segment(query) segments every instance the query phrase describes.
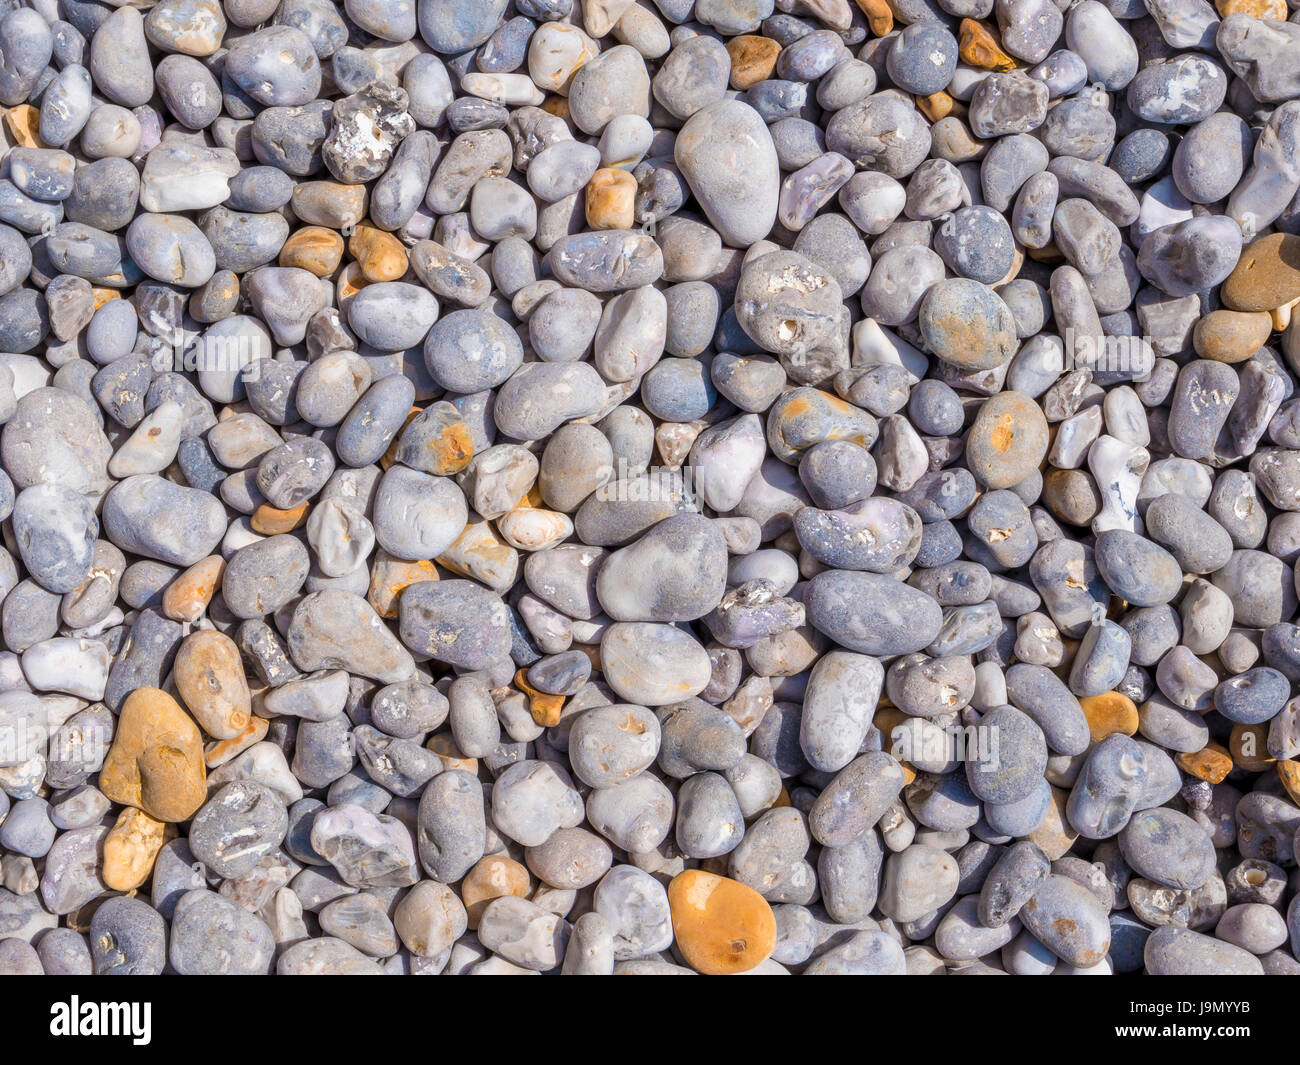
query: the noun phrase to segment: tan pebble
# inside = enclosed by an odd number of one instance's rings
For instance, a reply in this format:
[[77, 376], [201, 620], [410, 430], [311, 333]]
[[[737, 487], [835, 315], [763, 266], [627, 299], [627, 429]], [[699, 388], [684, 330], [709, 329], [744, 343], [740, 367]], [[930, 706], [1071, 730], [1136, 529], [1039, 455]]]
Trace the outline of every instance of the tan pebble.
[[213, 555], [199, 561], [187, 569], [169, 584], [162, 597], [162, 612], [168, 618], [176, 621], [195, 622], [204, 614], [221, 580], [224, 571], [225, 561], [220, 555]]
[[1064, 856], [1077, 840], [1078, 834], [1071, 826], [1066, 815], [1066, 806], [1069, 793], [1053, 785], [1051, 802], [1046, 815], [1037, 829], [1027, 837], [1039, 847], [1051, 862]]
[[267, 536], [291, 532], [305, 524], [310, 501], [304, 501], [295, 507], [287, 510], [273, 507], [268, 503], [260, 504], [250, 518], [250, 524], [254, 531]]
[[637, 179], [629, 172], [616, 168], [602, 168], [593, 175], [586, 186], [585, 201], [586, 220], [590, 228], [598, 230], [626, 230], [633, 227], [635, 220], [634, 206], [637, 189]]
[[1212, 741], [1200, 751], [1180, 753], [1177, 757], [1177, 762], [1187, 772], [1212, 784], [1220, 783], [1233, 768], [1233, 761], [1228, 749]]
[[1252, 724], [1235, 723], [1231, 731], [1228, 747], [1234, 765], [1249, 772], [1264, 772], [1277, 761], [1268, 753], [1267, 740], [1269, 729], [1268, 723]]
[[15, 142], [15, 146], [33, 148], [45, 148], [46, 146], [39, 136], [39, 125], [40, 113], [38, 109], [28, 104], [21, 104], [9, 109], [6, 115], [6, 122]]
[[461, 885], [461, 898], [466, 908], [469, 928], [475, 929], [484, 909], [494, 899], [510, 896], [522, 898], [527, 897], [531, 884], [531, 877], [527, 869], [522, 864], [504, 856], [492, 855], [480, 859], [463, 878]]
[[99, 775], [98, 786], [107, 798], [120, 804], [138, 806], [157, 820], [173, 823], [189, 819], [206, 800], [206, 778], [200, 729], [171, 696], [159, 689], [145, 686], [134, 691], [126, 698], [118, 718], [114, 739]]
[[296, 231], [286, 240], [280, 252], [278, 262], [281, 267], [294, 267], [304, 269], [319, 277], [329, 276], [339, 267], [344, 249], [343, 239], [336, 231], [319, 226], [307, 226]]
[[540, 106], [545, 112], [568, 121], [570, 114], [570, 106], [567, 97], [558, 95], [548, 95]]
[[532, 507], [519, 507], [498, 518], [496, 522], [498, 530], [504, 540], [513, 547], [528, 551], [538, 551], [554, 545], [567, 538], [573, 531], [573, 521], [563, 513]]
[[1237, 311], [1270, 311], [1300, 298], [1300, 236], [1284, 233], [1275, 233], [1259, 238], [1245, 248], [1232, 272], [1222, 285], [1220, 294], [1224, 306]]
[[954, 100], [949, 94], [942, 90], [931, 95], [915, 97], [917, 106], [930, 122], [937, 122], [951, 113], [953, 109]]
[[229, 739], [239, 735], [249, 725], [251, 698], [239, 650], [231, 638], [216, 630], [202, 630], [191, 633], [182, 640], [173, 667], [177, 692], [191, 713], [209, 735], [217, 739]]
[[407, 252], [401, 242], [391, 233], [366, 225], [360, 225], [348, 241], [348, 252], [358, 263], [366, 282], [377, 283], [398, 280], [406, 274], [409, 265]]
[[205, 747], [204, 759], [208, 769], [214, 769], [224, 764], [265, 738], [270, 723], [266, 718], [251, 716], [247, 725], [239, 734], [231, 738], [213, 741]]
[[478, 769], [478, 760], [464, 755], [455, 744], [454, 739], [447, 733], [433, 735], [425, 745], [427, 749], [437, 754], [442, 761], [443, 771], [461, 770], [477, 777]]
[[1203, 358], [1225, 363], [1238, 363], [1250, 358], [1266, 343], [1272, 330], [1272, 319], [1268, 312], [1246, 312], [1218, 309], [1199, 319], [1193, 330], [1193, 344], [1197, 354]]
[[1133, 701], [1119, 691], [1110, 691], [1097, 696], [1083, 697], [1078, 700], [1088, 722], [1091, 738], [1095, 743], [1115, 733], [1132, 736], [1137, 732], [1139, 721], [1137, 709]]
[[772, 77], [781, 48], [778, 42], [768, 37], [747, 34], [730, 38], [725, 45], [731, 59], [730, 85], [733, 89], [744, 91], [756, 84]]
[[155, 819], [138, 808], [128, 807], [122, 811], [104, 839], [102, 878], [106, 886], [112, 890], [126, 892], [141, 886], [151, 875], [156, 858], [163, 845], [177, 834], [175, 826]]
[[365, 185], [352, 185], [322, 180], [299, 183], [292, 194], [291, 205], [295, 214], [303, 222], [336, 230], [357, 225], [366, 215], [368, 195]]
[[776, 944], [776, 922], [770, 905], [753, 889], [735, 880], [693, 868], [680, 874], [669, 883], [667, 890], [676, 947], [691, 967], [704, 974], [721, 975], [745, 972], [756, 967], [770, 956]]

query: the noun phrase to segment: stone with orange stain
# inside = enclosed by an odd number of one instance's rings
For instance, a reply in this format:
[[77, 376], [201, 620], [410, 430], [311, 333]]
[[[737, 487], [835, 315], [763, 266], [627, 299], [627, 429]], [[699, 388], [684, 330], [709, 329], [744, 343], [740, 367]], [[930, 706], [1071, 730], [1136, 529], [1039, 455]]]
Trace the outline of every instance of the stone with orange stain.
[[1130, 737], [1136, 733], [1139, 721], [1137, 709], [1133, 701], [1119, 691], [1110, 691], [1100, 695], [1083, 697], [1078, 700], [1088, 723], [1091, 738], [1095, 743], [1117, 732]]
[[266, 536], [288, 533], [300, 528], [305, 523], [310, 502], [305, 501], [290, 509], [273, 508], [268, 502], [258, 506], [250, 518], [250, 524], [254, 531]]
[[103, 865], [101, 875], [105, 885], [112, 890], [126, 892], [141, 886], [151, 875], [156, 858], [163, 845], [177, 834], [175, 826], [153, 818], [138, 808], [128, 807], [120, 812], [116, 822], [105, 837], [103, 847]]
[[603, 168], [596, 171], [587, 184], [585, 192], [585, 216], [589, 227], [594, 230], [630, 230], [635, 222], [635, 199], [638, 187], [636, 178], [629, 172], [619, 168]]
[[6, 111], [6, 123], [17, 147], [45, 148], [46, 146], [39, 135], [39, 125], [40, 113], [38, 109], [28, 104], [20, 104]]
[[468, 915], [468, 928], [475, 929], [484, 909], [494, 899], [509, 896], [525, 898], [531, 889], [531, 876], [525, 866], [504, 855], [491, 855], [481, 859], [470, 869], [461, 882], [460, 893]]
[[239, 650], [231, 638], [215, 630], [201, 630], [190, 633], [181, 643], [175, 658], [173, 669], [177, 691], [186, 706], [207, 733], [216, 739], [232, 739], [248, 727], [251, 708], [251, 698]]
[[208, 769], [214, 769], [228, 762], [241, 753], [264, 739], [268, 731], [269, 721], [265, 718], [252, 716], [246, 726], [237, 736], [211, 742], [205, 748], [204, 760]]
[[976, 20], [968, 17], [961, 20], [959, 31], [959, 56], [964, 62], [973, 67], [1001, 72], [1005, 72], [1015, 69], [1015, 61], [1003, 50], [997, 37], [987, 26]]
[[345, 246], [342, 237], [335, 231], [318, 226], [308, 226], [295, 231], [285, 242], [280, 251], [278, 262], [281, 267], [294, 267], [304, 269], [318, 277], [327, 277], [339, 267]]
[[145, 687], [134, 690], [123, 703], [111, 748], [99, 774], [98, 787], [113, 802], [138, 807], [158, 821], [177, 822], [189, 819], [205, 801], [207, 790], [200, 729], [171, 696], [157, 688]]
[[97, 310], [105, 304], [113, 300], [122, 298], [122, 294], [117, 290], [109, 288], [99, 287], [93, 287], [92, 292], [94, 309]]
[[1228, 749], [1211, 740], [1201, 751], [1180, 753], [1177, 757], [1177, 762], [1183, 770], [1202, 780], [1215, 784], [1220, 783], [1234, 768], [1232, 757]]
[[396, 462], [435, 476], [448, 476], [464, 470], [474, 458], [473, 435], [461, 412], [448, 401], [438, 401], [410, 415], [382, 460], [390, 459], [389, 465]]
[[835, 395], [816, 388], [806, 386], [789, 390], [780, 396], [768, 412], [767, 433], [770, 450], [783, 461], [795, 466], [803, 453], [817, 444], [830, 440], [844, 440], [869, 449], [875, 442], [879, 433], [878, 425], [873, 417]]
[[392, 557], [380, 548], [371, 571], [371, 581], [367, 596], [367, 600], [376, 613], [385, 618], [393, 619], [398, 617], [398, 605], [401, 592], [411, 584], [440, 579], [435, 564], [429, 560], [407, 561]]
[[162, 600], [162, 612], [168, 619], [184, 622], [195, 622], [203, 615], [220, 583], [226, 561], [219, 555], [213, 555], [199, 561], [175, 578], [164, 592]]
[[1249, 772], [1264, 772], [1277, 761], [1268, 751], [1269, 723], [1245, 724], [1238, 723], [1233, 725], [1228, 742], [1228, 749], [1234, 765]]
[[348, 240], [348, 252], [357, 262], [366, 281], [375, 283], [399, 280], [407, 271], [409, 263], [407, 251], [399, 240], [391, 233], [366, 225], [360, 225]]
[[735, 880], [705, 871], [693, 869], [679, 874], [669, 883], [667, 892], [676, 946], [687, 963], [698, 972], [710, 975], [723, 975], [746, 972], [756, 967], [770, 956], [776, 944], [776, 921], [769, 904], [753, 889]]
[[772, 77], [781, 48], [778, 42], [768, 37], [746, 34], [730, 38], [726, 43], [726, 48], [731, 60], [730, 84], [733, 89], [744, 91], [756, 84]]
[[990, 489], [1010, 488], [1029, 477], [1040, 465], [1047, 453], [1049, 441], [1049, 427], [1042, 409], [1032, 398], [1016, 391], [1004, 391], [987, 399], [977, 414], [967, 439], [966, 448], [967, 465], [980, 483]]

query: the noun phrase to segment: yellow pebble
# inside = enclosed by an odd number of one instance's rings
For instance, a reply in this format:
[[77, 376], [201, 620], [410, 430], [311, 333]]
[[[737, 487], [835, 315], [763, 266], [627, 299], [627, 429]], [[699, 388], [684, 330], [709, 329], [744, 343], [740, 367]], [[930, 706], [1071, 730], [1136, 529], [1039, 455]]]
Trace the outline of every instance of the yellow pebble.
[[337, 232], [320, 226], [308, 226], [295, 231], [285, 242], [280, 252], [278, 262], [281, 267], [294, 267], [304, 269], [319, 277], [329, 276], [338, 268], [344, 249], [343, 239]]
[[1201, 751], [1179, 754], [1177, 760], [1180, 766], [1187, 772], [1212, 784], [1220, 783], [1234, 767], [1232, 758], [1227, 748], [1211, 740]]
[[527, 670], [523, 667], [517, 671], [514, 680], [514, 685], [529, 697], [529, 712], [536, 724], [545, 727], [552, 727], [560, 722], [566, 697], [543, 692], [531, 685], [527, 679]]
[[366, 281], [376, 283], [399, 280], [408, 270], [408, 255], [403, 245], [393, 234], [368, 225], [360, 225], [348, 241], [348, 251], [357, 262]]
[[1256, 19], [1264, 19], [1285, 22], [1288, 18], [1288, 10], [1285, 0], [1216, 0], [1216, 8], [1223, 19], [1233, 14], [1244, 14]]
[[1016, 65], [1014, 60], [1004, 52], [997, 38], [990, 29], [983, 24], [971, 18], [963, 18], [960, 24], [959, 54], [962, 60], [973, 67], [1001, 72], [1006, 72], [1014, 69]]
[[102, 880], [112, 890], [126, 892], [137, 888], [149, 878], [161, 847], [177, 834], [174, 826], [155, 819], [136, 807], [128, 807], [122, 811], [104, 839]]
[[894, 18], [892, 10], [886, 0], [856, 0], [857, 6], [867, 17], [869, 26], [873, 35], [877, 37], [884, 37], [892, 31], [894, 23]]
[[778, 42], [768, 37], [747, 34], [730, 38], [725, 45], [731, 60], [730, 84], [733, 89], [744, 91], [772, 76], [781, 48]]
[[691, 967], [704, 974], [721, 975], [746, 972], [765, 961], [772, 953], [776, 940], [776, 922], [769, 903], [753, 889], [735, 880], [692, 868], [676, 876], [668, 886], [668, 900], [677, 948]]
[[6, 122], [15, 141], [16, 147], [45, 148], [46, 146], [39, 136], [39, 125], [40, 113], [38, 109], [28, 104], [21, 104], [9, 109], [6, 115]]
[[635, 218], [634, 210], [637, 181], [630, 172], [616, 168], [602, 168], [593, 175], [586, 187], [586, 219], [589, 226], [597, 230], [626, 230], [634, 226]]
[[461, 885], [461, 898], [466, 908], [469, 929], [476, 928], [483, 911], [490, 902], [497, 898], [510, 896], [523, 898], [527, 895], [531, 885], [531, 877], [528, 871], [522, 864], [502, 855], [492, 855], [480, 859], [463, 878]]
[[267, 536], [290, 532], [304, 525], [310, 501], [304, 501], [292, 509], [281, 509], [273, 507], [268, 503], [261, 504], [254, 512], [250, 519], [250, 524], [254, 531]]
[[225, 561], [220, 555], [213, 555], [199, 561], [180, 574], [165, 590], [162, 600], [162, 612], [170, 620], [194, 623], [203, 615], [220, 583], [224, 571]]
[[1078, 701], [1088, 721], [1091, 738], [1095, 743], [1115, 733], [1131, 736], [1136, 733], [1139, 720], [1136, 706], [1131, 699], [1117, 691], [1110, 691], [1097, 696], [1082, 697]]

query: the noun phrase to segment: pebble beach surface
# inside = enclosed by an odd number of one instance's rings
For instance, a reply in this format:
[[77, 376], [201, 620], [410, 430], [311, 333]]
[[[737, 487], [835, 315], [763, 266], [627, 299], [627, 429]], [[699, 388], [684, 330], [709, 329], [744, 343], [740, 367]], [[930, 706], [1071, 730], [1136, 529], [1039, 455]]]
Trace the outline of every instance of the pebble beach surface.
[[1300, 974], [1300, 313], [1300, 10], [1274, 0], [3, 0], [0, 31], [0, 974]]

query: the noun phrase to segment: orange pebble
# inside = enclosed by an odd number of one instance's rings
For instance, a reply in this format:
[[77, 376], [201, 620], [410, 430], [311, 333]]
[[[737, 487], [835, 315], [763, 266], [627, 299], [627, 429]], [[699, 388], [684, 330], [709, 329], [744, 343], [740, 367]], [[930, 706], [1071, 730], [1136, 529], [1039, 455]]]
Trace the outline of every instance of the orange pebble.
[[668, 886], [667, 892], [676, 944], [683, 957], [691, 967], [704, 974], [721, 975], [746, 972], [765, 961], [772, 953], [776, 940], [776, 922], [769, 903], [753, 889], [735, 880], [692, 868], [676, 876]]
[[342, 237], [332, 230], [317, 226], [307, 226], [296, 231], [286, 240], [280, 251], [278, 262], [281, 267], [294, 267], [304, 269], [319, 277], [326, 277], [337, 269], [342, 258], [344, 243]]
[[190, 567], [172, 581], [165, 591], [162, 600], [162, 612], [168, 619], [185, 622], [193, 622], [203, 615], [220, 583], [226, 562], [220, 555], [213, 555], [201, 560]]
[[959, 54], [962, 60], [971, 66], [981, 69], [1005, 72], [1015, 69], [1015, 61], [1002, 50], [1000, 43], [992, 31], [982, 23], [970, 18], [963, 18], [960, 24], [959, 37]]
[[761, 81], [767, 80], [772, 76], [781, 48], [778, 42], [768, 37], [747, 34], [730, 38], [725, 45], [731, 59], [730, 85], [733, 89], [744, 91]]
[[273, 535], [291, 532], [305, 523], [310, 501], [304, 501], [293, 508], [281, 509], [273, 507], [268, 503], [261, 504], [254, 512], [250, 519], [250, 526], [257, 532], [263, 535]]
[[1201, 751], [1179, 754], [1177, 758], [1178, 763], [1184, 770], [1200, 779], [1216, 784], [1222, 781], [1234, 767], [1232, 758], [1228, 750], [1220, 744], [1211, 741]]
[[1117, 732], [1127, 736], [1133, 736], [1138, 730], [1138, 709], [1131, 699], [1117, 691], [1110, 691], [1100, 695], [1081, 697], [1078, 701], [1087, 719], [1092, 741], [1097, 742]]

